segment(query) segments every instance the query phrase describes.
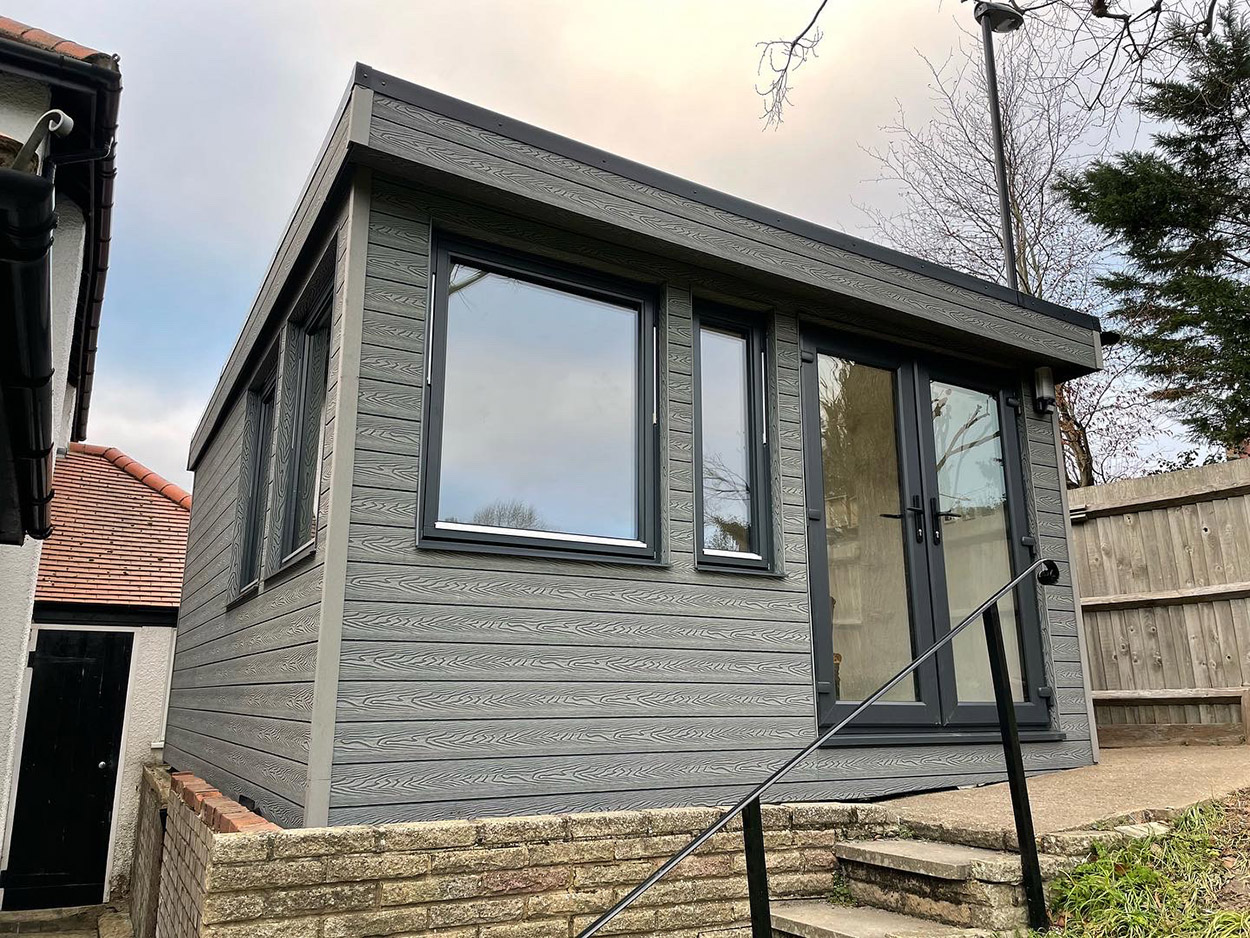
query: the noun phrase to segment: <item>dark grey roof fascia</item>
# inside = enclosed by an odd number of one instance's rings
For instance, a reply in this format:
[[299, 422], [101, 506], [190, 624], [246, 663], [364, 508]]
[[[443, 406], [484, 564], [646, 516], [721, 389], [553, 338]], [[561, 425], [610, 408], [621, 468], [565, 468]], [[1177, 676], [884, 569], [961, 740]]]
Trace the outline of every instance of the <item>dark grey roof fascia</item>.
[[355, 73], [355, 83], [378, 93], [423, 109], [622, 176], [635, 182], [661, 190], [864, 257], [1095, 331], [1101, 328], [1097, 318], [919, 258], [724, 193], [492, 111], [357, 63]]

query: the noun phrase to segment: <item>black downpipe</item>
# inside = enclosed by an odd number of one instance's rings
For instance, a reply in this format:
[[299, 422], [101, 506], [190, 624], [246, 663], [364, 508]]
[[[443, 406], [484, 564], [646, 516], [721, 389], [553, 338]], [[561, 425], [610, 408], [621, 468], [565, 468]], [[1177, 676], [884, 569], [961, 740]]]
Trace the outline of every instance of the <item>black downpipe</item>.
[[55, 224], [53, 180], [37, 175], [0, 168], [0, 306], [0, 383], [13, 461], [22, 530], [0, 532], [3, 539], [20, 543], [26, 535], [42, 540], [51, 534], [50, 513], [54, 451], [52, 400], [52, 346], [50, 296], [50, 252]]

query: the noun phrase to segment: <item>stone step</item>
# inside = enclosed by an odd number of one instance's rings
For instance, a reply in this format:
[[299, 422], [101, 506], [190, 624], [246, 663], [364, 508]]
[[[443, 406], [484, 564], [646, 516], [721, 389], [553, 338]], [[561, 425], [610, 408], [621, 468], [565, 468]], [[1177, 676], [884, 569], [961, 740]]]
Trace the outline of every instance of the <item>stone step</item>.
[[774, 935], [790, 938], [990, 938], [991, 932], [950, 926], [923, 919], [871, 907], [839, 905], [825, 900], [795, 900], [772, 903], [772, 924]]
[[845, 841], [834, 846], [834, 854], [841, 860], [946, 880], [962, 880], [975, 879], [998, 883], [1016, 883], [1021, 881], [1021, 863], [1018, 855], [999, 850], [913, 839], [884, 839], [869, 841]]
[[885, 839], [873, 841], [849, 841], [835, 845], [834, 851], [852, 897], [861, 904], [959, 927], [1009, 931], [1027, 922], [1019, 855], [956, 844], [904, 839]]

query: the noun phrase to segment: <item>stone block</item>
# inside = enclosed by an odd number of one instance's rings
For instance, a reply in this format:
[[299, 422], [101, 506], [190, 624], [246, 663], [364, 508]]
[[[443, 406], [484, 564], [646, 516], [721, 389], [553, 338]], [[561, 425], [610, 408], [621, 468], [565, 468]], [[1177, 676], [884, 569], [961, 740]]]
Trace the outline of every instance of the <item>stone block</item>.
[[375, 849], [376, 829], [365, 826], [344, 826], [329, 828], [312, 828], [283, 830], [272, 835], [272, 855], [276, 858], [292, 858], [370, 852]]
[[471, 898], [482, 893], [481, 879], [480, 875], [452, 875], [409, 880], [400, 880], [380, 883], [379, 901], [382, 906], [408, 905]]
[[437, 822], [417, 822], [384, 825], [376, 829], [378, 849], [384, 851], [410, 851], [473, 846], [477, 841], [477, 825], [469, 821], [441, 821]]
[[320, 920], [316, 917], [275, 921], [255, 921], [243, 923], [211, 925], [206, 925], [200, 932], [200, 938], [320, 938]]
[[459, 902], [444, 902], [429, 907], [429, 923], [432, 928], [447, 926], [482, 924], [519, 920], [525, 912], [525, 900], [520, 898], [493, 898], [491, 899], [475, 899]]
[[429, 928], [429, 914], [427, 906], [417, 907], [405, 907], [325, 916], [323, 925], [322, 938], [373, 938], [408, 933], [423, 933]]
[[437, 873], [470, 873], [501, 869], [513, 869], [522, 868], [528, 865], [528, 854], [526, 846], [501, 848], [483, 848], [468, 850], [438, 851], [430, 854], [430, 869]]
[[527, 849], [530, 863], [534, 865], [579, 864], [614, 860], [616, 845], [612, 840], [585, 840], [559, 843], [529, 845]]
[[828, 829], [843, 828], [856, 822], [856, 806], [851, 804], [827, 803], [800, 803], [789, 806], [794, 829], [815, 828]]
[[259, 918], [265, 910], [264, 896], [259, 893], [221, 893], [214, 895], [209, 895], [204, 898], [201, 920], [207, 924], [213, 924]]
[[344, 884], [323, 885], [273, 891], [265, 895], [264, 910], [265, 915], [288, 916], [317, 912], [352, 911], [369, 908], [376, 904], [378, 886], [374, 883], [346, 883]]
[[422, 853], [407, 853], [388, 852], [375, 854], [354, 854], [326, 857], [325, 862], [325, 878], [327, 882], [346, 882], [376, 879], [391, 879], [410, 878], [422, 875], [429, 871], [431, 863], [430, 856]]
[[603, 912], [616, 901], [616, 893], [609, 887], [548, 893], [531, 896], [526, 900], [527, 912], [530, 917], [544, 917], [565, 914]]
[[649, 833], [656, 836], [685, 834], [692, 837], [706, 828], [719, 818], [723, 810], [717, 808], [685, 807], [649, 812]]
[[565, 840], [568, 833], [568, 819], [562, 816], [531, 816], [482, 820], [477, 824], [477, 842], [482, 845], [514, 845], [530, 843], [540, 843]]
[[[656, 910], [644, 908], [640, 909], [632, 908], [624, 911], [604, 927], [599, 933], [603, 935], [645, 933], [656, 929]], [[599, 915], [576, 916], [573, 921], [573, 934], [578, 934], [593, 923]]]
[[639, 811], [615, 811], [605, 812], [567, 815], [570, 837], [576, 839], [602, 837], [615, 837], [647, 835], [651, 833], [649, 812]]
[[480, 875], [480, 886], [483, 895], [497, 895], [531, 893], [567, 888], [571, 884], [572, 872], [568, 867], [541, 867], [520, 869], [487, 871]]
[[563, 919], [550, 919], [543, 921], [532, 921], [482, 925], [478, 934], [482, 938], [558, 938], [568, 935], [568, 922]]
[[236, 865], [214, 864], [208, 869], [207, 888], [210, 892], [219, 892], [287, 887], [321, 883], [324, 879], [324, 861], [320, 858], [280, 861], [270, 861]]
[[273, 836], [270, 832], [247, 832], [243, 833], [217, 834], [213, 837], [210, 852], [210, 858], [215, 863], [247, 863], [264, 860], [269, 857]]

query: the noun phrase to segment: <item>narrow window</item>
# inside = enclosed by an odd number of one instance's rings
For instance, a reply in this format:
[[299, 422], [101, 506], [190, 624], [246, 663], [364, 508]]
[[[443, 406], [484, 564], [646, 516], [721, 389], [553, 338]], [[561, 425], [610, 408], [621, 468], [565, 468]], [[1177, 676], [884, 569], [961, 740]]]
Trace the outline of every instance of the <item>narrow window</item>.
[[271, 366], [266, 369], [267, 375], [254, 385], [249, 394], [248, 413], [249, 417], [248, 444], [244, 462], [245, 484], [244, 495], [245, 501], [239, 577], [240, 592], [244, 592], [257, 584], [260, 578], [265, 507], [269, 485], [271, 457], [271, 446], [275, 409], [276, 385], [276, 370]]
[[316, 540], [316, 511], [322, 447], [329, 347], [329, 300], [327, 296], [312, 317], [296, 329], [293, 368], [294, 388], [292, 398], [290, 450], [286, 455], [288, 475], [283, 510], [283, 521], [280, 563]]
[[769, 564], [769, 477], [766, 424], [764, 410], [764, 340], [762, 328], [746, 314], [700, 302], [696, 309], [697, 324], [695, 343], [696, 403], [695, 451], [699, 482], [697, 488], [698, 563], [702, 566], [766, 568]]
[[475, 247], [445, 243], [436, 254], [434, 355], [423, 513], [423, 540], [504, 545], [514, 548], [654, 557], [655, 447], [653, 303], [635, 287]]

